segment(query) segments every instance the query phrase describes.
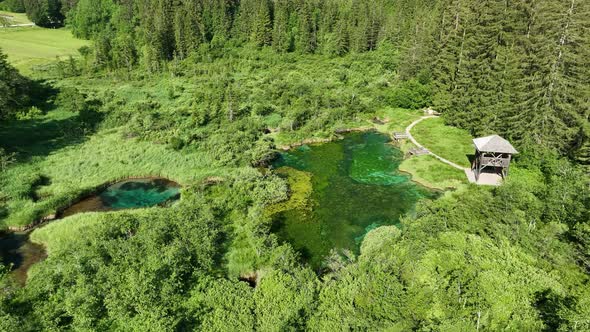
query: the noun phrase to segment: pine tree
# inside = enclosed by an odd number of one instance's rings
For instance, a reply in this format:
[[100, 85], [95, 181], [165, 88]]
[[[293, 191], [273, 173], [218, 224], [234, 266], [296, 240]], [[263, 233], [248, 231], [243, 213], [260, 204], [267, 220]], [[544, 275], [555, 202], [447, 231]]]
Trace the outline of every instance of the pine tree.
[[290, 22], [290, 18], [292, 10], [291, 1], [289, 0], [276, 0], [274, 4], [274, 16], [272, 36], [272, 43], [275, 50], [282, 53], [292, 51], [294, 46], [293, 44], [292, 29]]
[[175, 53], [182, 59], [188, 56], [192, 52], [196, 50], [203, 40], [203, 26], [201, 21], [202, 9], [202, 3], [198, 0], [188, 0], [182, 2], [176, 7], [174, 21], [175, 45]]
[[461, 73], [464, 60], [464, 48], [466, 32], [466, 23], [468, 14], [467, 9], [461, 1], [454, 0], [444, 4], [440, 11], [438, 20], [440, 28], [435, 30], [433, 53], [435, 57], [432, 71], [435, 84], [434, 89], [433, 103], [435, 108], [440, 111], [445, 113], [446, 118], [453, 124], [453, 113], [457, 111], [453, 107], [453, 94], [457, 87], [457, 76]]
[[557, 148], [564, 151], [575, 143], [577, 128], [589, 119], [586, 112], [586, 118], [580, 113], [587, 109], [588, 101], [588, 51], [584, 44], [588, 42], [586, 16], [588, 12], [588, 3], [581, 1], [572, 0], [565, 2], [555, 2], [533, 3], [532, 12], [537, 14], [527, 27], [523, 78], [520, 80], [523, 99], [519, 101], [511, 119], [517, 136], [543, 146]]
[[318, 41], [317, 36], [317, 25], [315, 19], [314, 4], [312, 0], [303, 0], [303, 4], [301, 4], [297, 14], [298, 24], [297, 50], [303, 53], [312, 53], [316, 50]]
[[266, 1], [261, 1], [258, 5], [257, 11], [254, 22], [254, 28], [252, 34], [252, 41], [259, 47], [263, 46], [267, 46], [271, 45], [272, 41], [272, 30], [271, 11], [270, 4]]

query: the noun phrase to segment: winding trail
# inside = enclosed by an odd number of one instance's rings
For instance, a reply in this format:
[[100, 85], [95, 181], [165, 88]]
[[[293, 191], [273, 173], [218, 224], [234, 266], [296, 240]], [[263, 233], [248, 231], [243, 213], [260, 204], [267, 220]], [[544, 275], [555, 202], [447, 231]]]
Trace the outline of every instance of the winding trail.
[[[426, 149], [423, 145], [422, 145], [413, 137], [411, 133], [411, 129], [416, 125], [422, 121], [429, 118], [435, 118], [439, 116], [434, 115], [430, 115], [428, 116], [423, 116], [410, 124], [410, 125], [406, 127], [405, 132], [412, 143], [414, 144], [418, 147], [424, 149]], [[429, 152], [429, 155], [431, 155], [436, 158], [442, 162], [462, 171], [464, 171], [468, 170], [468, 169], [439, 156], [433, 153], [429, 150], [427, 149]]]

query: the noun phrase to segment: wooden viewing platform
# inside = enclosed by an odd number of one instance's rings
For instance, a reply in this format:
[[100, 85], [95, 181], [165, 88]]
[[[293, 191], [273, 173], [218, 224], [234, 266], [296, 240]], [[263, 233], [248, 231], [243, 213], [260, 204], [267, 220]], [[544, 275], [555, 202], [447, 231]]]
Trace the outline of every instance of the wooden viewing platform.
[[410, 136], [406, 133], [402, 132], [394, 132], [393, 134], [393, 138], [397, 141], [404, 139], [410, 138], [408, 137]]
[[417, 156], [430, 154], [430, 152], [428, 149], [424, 148], [413, 148], [408, 151], [409, 154], [413, 156]]

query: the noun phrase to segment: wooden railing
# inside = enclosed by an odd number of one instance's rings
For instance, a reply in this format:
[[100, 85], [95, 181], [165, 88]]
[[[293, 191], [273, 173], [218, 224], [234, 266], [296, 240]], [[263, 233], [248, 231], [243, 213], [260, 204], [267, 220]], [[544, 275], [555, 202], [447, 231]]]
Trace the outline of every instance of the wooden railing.
[[481, 160], [482, 166], [487, 166], [504, 167], [508, 167], [510, 162], [510, 159], [506, 158], [488, 157], [482, 157]]

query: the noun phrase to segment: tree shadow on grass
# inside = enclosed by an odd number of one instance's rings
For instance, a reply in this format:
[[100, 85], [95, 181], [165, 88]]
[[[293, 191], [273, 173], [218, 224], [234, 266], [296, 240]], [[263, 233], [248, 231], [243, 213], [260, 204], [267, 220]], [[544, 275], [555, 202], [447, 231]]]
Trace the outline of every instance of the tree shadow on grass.
[[102, 114], [97, 110], [102, 106], [98, 100], [85, 101], [82, 109], [77, 112], [59, 111], [55, 101], [59, 91], [45, 82], [36, 81], [31, 83], [31, 90], [32, 94], [31, 103], [46, 113], [44, 116], [30, 119], [12, 120], [0, 122], [0, 147], [9, 152], [15, 152], [19, 162], [25, 162], [36, 156], [47, 156], [52, 152], [63, 148], [67, 146], [79, 144], [86, 140], [87, 135], [93, 132], [102, 119]]
[[573, 297], [560, 295], [549, 289], [548, 289], [534, 293], [536, 300], [534, 305], [538, 312], [540, 318], [543, 322], [545, 326], [543, 331], [557, 331], [564, 324], [568, 322], [563, 318], [563, 313], [568, 311], [575, 307], [577, 300]]
[[4, 123], [0, 124], [0, 146], [9, 152], [13, 152], [17, 153], [17, 158], [19, 162], [25, 162], [31, 158], [37, 156], [44, 156], [48, 155], [52, 152], [63, 148], [70, 145], [78, 144], [84, 141], [84, 132], [80, 126], [80, 122], [79, 115], [72, 114], [71, 116], [64, 116], [60, 118], [53, 118], [49, 116], [37, 119], [17, 120], [8, 121]]
[[28, 82], [28, 93], [30, 100], [31, 106], [35, 106], [44, 111], [44, 112], [48, 112], [55, 109], [54, 101], [55, 97], [60, 91], [54, 87], [50, 84], [44, 80], [32, 80]]

